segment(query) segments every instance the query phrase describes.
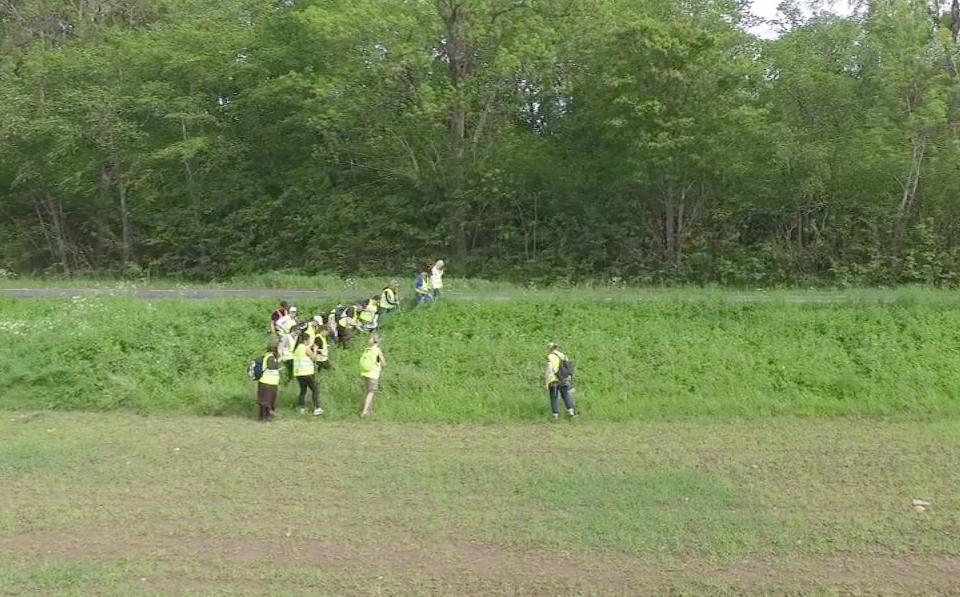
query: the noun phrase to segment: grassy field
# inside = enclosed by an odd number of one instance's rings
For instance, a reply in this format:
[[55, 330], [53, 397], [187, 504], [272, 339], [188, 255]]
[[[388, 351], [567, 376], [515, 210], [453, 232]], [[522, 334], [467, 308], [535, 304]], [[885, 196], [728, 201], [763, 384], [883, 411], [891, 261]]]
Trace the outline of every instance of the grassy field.
[[[960, 422], [872, 422], [769, 419], [762, 422], [457, 426], [357, 422], [315, 426], [288, 417], [273, 426], [235, 419], [38, 412], [7, 413], [0, 420], [0, 594], [454, 594], [633, 594], [671, 591], [676, 594], [807, 591], [944, 593], [960, 589]], [[932, 503], [927, 512], [915, 512], [910, 503], [918, 497]]]
[[[542, 300], [680, 301], [723, 300], [736, 303], [762, 301], [855, 303], [860, 302], [923, 303], [947, 303], [960, 304], [960, 293], [953, 289], [941, 289], [919, 286], [906, 286], [894, 288], [831, 288], [809, 287], [776, 288], [762, 287], [724, 288], [716, 287], [638, 286], [627, 284], [619, 280], [599, 280], [590, 282], [545, 284], [532, 282], [524, 285], [509, 282], [447, 276], [445, 292], [448, 297], [457, 300], [513, 299]], [[252, 290], [275, 289], [282, 295], [283, 290], [323, 291], [334, 299], [355, 297], [368, 291], [381, 289], [392, 278], [373, 276], [304, 275], [280, 272], [269, 272], [256, 275], [238, 276], [219, 281], [193, 282], [171, 279], [125, 279], [86, 277], [54, 277], [42, 278], [28, 277], [0, 278], [0, 289], [94, 289], [110, 295], [122, 296], [140, 290]], [[406, 294], [411, 295], [416, 272], [412, 271], [396, 276]]]
[[[960, 309], [949, 303], [900, 301], [808, 304], [782, 302], [734, 303], [722, 298], [696, 296], [684, 301], [668, 299], [639, 303], [598, 302], [571, 297], [564, 302], [535, 300], [448, 302], [397, 316], [385, 329], [385, 351], [391, 363], [385, 374], [378, 417], [399, 422], [494, 422], [536, 420], [547, 415], [541, 379], [546, 341], [560, 340], [578, 365], [580, 405], [586, 418], [605, 421], [752, 418], [787, 415], [807, 417], [908, 415], [927, 419], [960, 414]], [[251, 416], [254, 386], [245, 378], [248, 361], [261, 355], [267, 340], [266, 321], [273, 304], [267, 300], [145, 301], [128, 298], [33, 300], [0, 299], [0, 383], [0, 409], [130, 410], [142, 413], [170, 412]], [[357, 417], [361, 401], [356, 351], [334, 353], [334, 370], [320, 379], [331, 420]], [[292, 409], [296, 392], [291, 385], [281, 391], [281, 409]], [[301, 304], [307, 314], [329, 305]]]

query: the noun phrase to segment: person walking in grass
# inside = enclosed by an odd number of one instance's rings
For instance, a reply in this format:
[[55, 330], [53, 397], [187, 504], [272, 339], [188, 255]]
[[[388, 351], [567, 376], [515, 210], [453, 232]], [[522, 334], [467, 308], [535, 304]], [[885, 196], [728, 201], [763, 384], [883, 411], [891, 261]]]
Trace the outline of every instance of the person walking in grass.
[[358, 320], [362, 331], [369, 332], [375, 331], [378, 327], [379, 323], [379, 306], [377, 297], [371, 297], [362, 307], [358, 316]]
[[329, 333], [329, 327], [323, 326], [318, 330], [317, 334], [314, 338], [314, 343], [316, 354], [316, 363], [317, 373], [319, 374], [320, 370], [327, 370], [331, 368], [329, 360], [329, 343], [328, 339]]
[[361, 417], [365, 418], [372, 415], [375, 395], [379, 390], [379, 382], [383, 369], [386, 365], [386, 359], [380, 347], [380, 336], [374, 333], [369, 340], [368, 346], [360, 357], [360, 374], [365, 386], [365, 397], [363, 410]]
[[429, 274], [426, 272], [420, 272], [416, 280], [415, 285], [416, 305], [419, 306], [425, 303], [433, 301], [433, 296]]
[[441, 290], [443, 287], [443, 278], [445, 271], [445, 262], [442, 260], [438, 260], [433, 266], [431, 270], [431, 279], [430, 277], [432, 292], [432, 296], [434, 301], [438, 300], [440, 296]]
[[286, 379], [285, 384], [289, 383], [294, 377], [293, 363], [294, 357], [294, 350], [296, 342], [295, 338], [292, 332], [288, 330], [286, 331], [281, 330], [278, 345], [278, 352], [279, 358], [282, 368], [286, 373]]
[[264, 422], [269, 422], [273, 420], [275, 411], [280, 380], [280, 362], [278, 354], [278, 343], [274, 340], [267, 345], [267, 352], [262, 359], [262, 372], [258, 382], [257, 400], [259, 405], [259, 421]]
[[305, 400], [307, 391], [310, 390], [314, 407], [313, 414], [317, 416], [322, 415], [324, 411], [320, 403], [319, 392], [316, 381], [316, 365], [317, 353], [316, 348], [311, 341], [309, 334], [305, 332], [300, 335], [293, 352], [293, 370], [299, 385], [299, 394], [298, 401], [300, 414], [306, 414], [306, 404]]
[[351, 306], [342, 310], [337, 321], [337, 335], [341, 348], [347, 349], [351, 348], [355, 330], [359, 329], [359, 324], [357, 316], [358, 311], [356, 306]]
[[399, 311], [400, 303], [398, 284], [397, 280], [392, 280], [389, 285], [384, 288], [381, 294], [379, 302], [380, 316], [381, 320], [395, 312]]
[[572, 418], [578, 414], [571, 394], [573, 373], [569, 359], [561, 350], [559, 345], [555, 343], [549, 343], [548, 350], [546, 372], [545, 376], [546, 388], [549, 395], [553, 418], [558, 419], [560, 415], [559, 404], [559, 397], [563, 399], [568, 415]]

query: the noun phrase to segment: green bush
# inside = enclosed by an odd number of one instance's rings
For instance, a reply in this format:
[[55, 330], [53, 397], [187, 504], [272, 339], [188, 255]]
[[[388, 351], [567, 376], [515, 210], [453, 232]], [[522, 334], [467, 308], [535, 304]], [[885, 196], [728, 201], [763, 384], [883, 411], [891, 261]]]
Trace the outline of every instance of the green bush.
[[[919, 416], [958, 415], [960, 311], [950, 304], [913, 301], [798, 304], [783, 302], [736, 304], [709, 294], [690, 300], [665, 299], [640, 302], [570, 300], [456, 301], [399, 314], [386, 323], [384, 349], [389, 362], [376, 412], [389, 420], [435, 422], [492, 422], [542, 419], [548, 411], [542, 378], [547, 341], [560, 341], [578, 366], [578, 402], [586, 417], [603, 420], [667, 420], [706, 417], [820, 416], [909, 414]], [[131, 410], [144, 413], [185, 412], [213, 415], [251, 415], [254, 410], [254, 384], [245, 378], [248, 361], [263, 354], [272, 301], [145, 302], [124, 298], [31, 301], [0, 300], [0, 409]], [[333, 351], [334, 370], [321, 375], [321, 390], [332, 419], [357, 417], [362, 398], [357, 368], [359, 349]], [[281, 389], [281, 409], [293, 408], [297, 391], [292, 384]], [[301, 305], [307, 315], [321, 305]]]

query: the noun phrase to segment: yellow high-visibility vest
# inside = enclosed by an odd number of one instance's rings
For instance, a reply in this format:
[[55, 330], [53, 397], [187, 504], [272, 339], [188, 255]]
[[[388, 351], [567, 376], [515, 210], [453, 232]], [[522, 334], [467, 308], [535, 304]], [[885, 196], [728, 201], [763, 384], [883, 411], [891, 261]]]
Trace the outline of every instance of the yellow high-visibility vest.
[[262, 360], [262, 373], [259, 382], [265, 385], [274, 386], [279, 386], [280, 382], [280, 373], [279, 369], [268, 369], [268, 363], [270, 358], [274, 358], [276, 359], [272, 353], [267, 353]]
[[396, 293], [389, 287], [383, 290], [380, 303], [380, 308], [386, 311], [396, 308], [397, 302]]
[[308, 354], [308, 349], [307, 345], [301, 344], [294, 351], [294, 366], [294, 376], [298, 377], [312, 375], [315, 373], [315, 364]]
[[360, 366], [361, 376], [370, 379], [379, 379], [381, 374], [382, 367], [378, 358], [380, 351], [378, 347], [371, 346], [365, 349], [360, 359]]
[[326, 362], [329, 360], [328, 353], [328, 342], [326, 337], [320, 334], [317, 338], [321, 341], [318, 347], [318, 353], [317, 362]]

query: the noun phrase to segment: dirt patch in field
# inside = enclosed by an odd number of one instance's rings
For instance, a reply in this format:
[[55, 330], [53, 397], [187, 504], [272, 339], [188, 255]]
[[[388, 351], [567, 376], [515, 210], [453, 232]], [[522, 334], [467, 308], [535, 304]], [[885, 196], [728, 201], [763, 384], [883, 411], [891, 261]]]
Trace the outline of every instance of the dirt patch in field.
[[[474, 594], [505, 590], [512, 593], [545, 594], [564, 588], [587, 593], [629, 593], [644, 590], [696, 587], [750, 591], [831, 589], [894, 593], [960, 592], [960, 559], [872, 557], [805, 559], [761, 559], [722, 564], [693, 560], [657, 563], [615, 555], [520, 550], [512, 547], [471, 542], [421, 543], [414, 540], [401, 542], [393, 538], [377, 545], [330, 542], [283, 537], [264, 539], [222, 539], [206, 537], [148, 538], [113, 536], [85, 537], [44, 534], [25, 534], [0, 539], [0, 558], [34, 562], [146, 561], [207, 566], [226, 565], [290, 568], [305, 567], [373, 582], [388, 581], [427, 589], [443, 587]], [[191, 579], [180, 579], [188, 587]]]

